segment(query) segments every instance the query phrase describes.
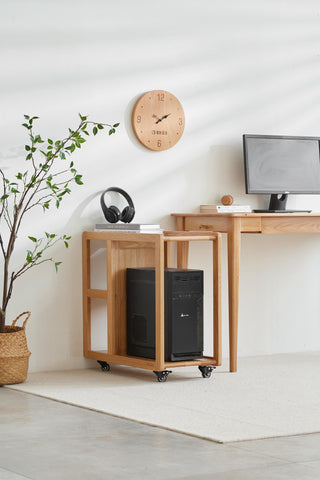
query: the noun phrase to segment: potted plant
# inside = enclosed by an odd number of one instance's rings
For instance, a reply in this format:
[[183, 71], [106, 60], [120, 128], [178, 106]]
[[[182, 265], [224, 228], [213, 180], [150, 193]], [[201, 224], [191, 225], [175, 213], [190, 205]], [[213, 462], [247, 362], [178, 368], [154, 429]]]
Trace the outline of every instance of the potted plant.
[[[14, 254], [16, 243], [21, 225], [32, 209], [40, 208], [44, 212], [54, 206], [58, 209], [64, 197], [70, 194], [72, 184], [82, 185], [82, 177], [69, 157], [86, 141], [86, 136], [94, 135], [107, 128], [109, 135], [114, 134], [119, 123], [112, 125], [90, 121], [87, 116], [79, 115], [80, 120], [76, 130], [69, 129], [65, 138], [61, 140], [44, 139], [34, 132], [34, 122], [40, 117], [24, 115], [25, 121], [22, 126], [27, 130], [29, 139], [25, 147], [27, 166], [16, 173], [13, 179], [8, 179], [1, 167], [0, 172], [0, 248], [2, 276], [0, 283], [0, 357], [0, 385], [24, 382], [27, 376], [29, 355], [24, 329], [31, 312], [24, 312], [15, 319], [10, 326], [6, 325], [6, 314], [8, 305], [11, 298], [15, 281], [31, 269], [45, 262], [52, 262], [57, 272], [60, 263], [47, 255], [48, 251], [59, 242], [63, 242], [66, 248], [71, 237], [66, 234], [61, 235], [45, 231], [43, 238], [29, 236], [30, 247], [26, 252], [24, 260], [18, 268], [11, 269], [11, 261]], [[26, 315], [22, 327], [16, 326], [17, 319]]]

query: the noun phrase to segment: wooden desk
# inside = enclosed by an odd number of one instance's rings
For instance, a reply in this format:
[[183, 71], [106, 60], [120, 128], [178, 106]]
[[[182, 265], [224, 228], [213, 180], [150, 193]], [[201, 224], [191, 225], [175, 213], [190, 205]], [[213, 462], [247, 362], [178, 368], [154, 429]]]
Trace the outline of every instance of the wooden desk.
[[[279, 234], [284, 233], [320, 233], [320, 213], [259, 213], [225, 214], [177, 214], [175, 213], [171, 215], [176, 218], [176, 230], [191, 231], [212, 231], [226, 233], [228, 240], [228, 283], [229, 305], [229, 351], [230, 371], [233, 372], [237, 371], [237, 351], [238, 329], [239, 284], [240, 246], [241, 233]], [[184, 250], [184, 259], [188, 256]]]

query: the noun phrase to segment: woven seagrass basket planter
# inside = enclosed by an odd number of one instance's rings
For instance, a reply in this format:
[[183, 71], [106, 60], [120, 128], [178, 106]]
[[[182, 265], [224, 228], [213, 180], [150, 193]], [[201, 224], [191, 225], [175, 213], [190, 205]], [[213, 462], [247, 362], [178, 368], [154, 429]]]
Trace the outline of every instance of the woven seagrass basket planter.
[[[20, 383], [24, 382], [27, 378], [30, 352], [28, 349], [25, 331], [25, 325], [30, 316], [30, 312], [24, 312], [14, 320], [11, 326], [5, 326], [5, 333], [0, 333], [0, 385], [6, 385]], [[16, 326], [17, 321], [22, 315], [27, 315], [22, 327]]]

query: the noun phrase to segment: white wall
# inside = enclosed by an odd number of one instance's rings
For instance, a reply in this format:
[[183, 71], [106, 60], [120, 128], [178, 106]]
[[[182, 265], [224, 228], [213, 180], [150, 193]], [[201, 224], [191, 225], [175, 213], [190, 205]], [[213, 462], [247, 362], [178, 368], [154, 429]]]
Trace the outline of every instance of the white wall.
[[[102, 135], [92, 139], [73, 157], [85, 179], [85, 186], [75, 188], [70, 199], [66, 199], [60, 210], [42, 214], [41, 210], [29, 216], [19, 239], [18, 256], [25, 252], [27, 235], [40, 235], [43, 230], [70, 233], [73, 237], [69, 250], [59, 247], [53, 254], [64, 262], [57, 277], [52, 266], [44, 265], [34, 270], [17, 282], [9, 312], [10, 319], [27, 308], [33, 312], [27, 331], [31, 351], [30, 370], [81, 368], [92, 363], [82, 358], [81, 243], [81, 233], [103, 219], [99, 204], [100, 191], [114, 184], [126, 189], [135, 200], [137, 222], [160, 222], [166, 228], [173, 227], [170, 212], [195, 212], [202, 203], [217, 202], [224, 193], [232, 193], [237, 202], [249, 202], [255, 207], [267, 205], [267, 197], [245, 196], [241, 139], [242, 133], [320, 135], [320, 65], [319, 61], [320, 9], [318, 0], [239, 0], [229, 1], [206, 0], [148, 1], [64, 0], [46, 1], [2, 0], [0, 20], [1, 58], [0, 92], [1, 126], [0, 162], [8, 174], [17, 171], [23, 161], [25, 130], [20, 126], [24, 114], [39, 115], [38, 130], [45, 137], [62, 138], [68, 127], [77, 125], [77, 112], [89, 114], [92, 119], [121, 124], [119, 131], [113, 138]], [[320, 245], [318, 235], [247, 236], [243, 238], [241, 260], [239, 355], [246, 355], [320, 349], [320, 313], [319, 290]], [[175, 94], [184, 105], [187, 127], [181, 140], [172, 150], [161, 152], [146, 151], [133, 137], [130, 120], [133, 103], [142, 93], [154, 89], [165, 89]], [[317, 196], [291, 197], [288, 207], [320, 209], [320, 200]], [[224, 356], [228, 355], [227, 337], [226, 265], [224, 256], [223, 312], [224, 338]], [[202, 249], [193, 246], [192, 262], [196, 265], [207, 263]]]

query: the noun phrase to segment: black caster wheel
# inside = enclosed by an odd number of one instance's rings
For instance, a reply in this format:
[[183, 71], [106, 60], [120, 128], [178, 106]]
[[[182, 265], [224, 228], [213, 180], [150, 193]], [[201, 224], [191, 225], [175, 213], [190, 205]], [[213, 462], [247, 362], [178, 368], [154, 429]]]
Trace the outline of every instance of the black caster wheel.
[[201, 372], [203, 378], [210, 378], [211, 376], [211, 374], [215, 367], [211, 366], [200, 366], [198, 367]]
[[166, 371], [152, 371], [156, 374], [158, 382], [164, 382], [166, 381], [169, 374], [170, 373], [172, 373], [172, 371], [164, 370]]
[[107, 362], [103, 361], [96, 361], [100, 364], [102, 372], [103, 371], [110, 371], [110, 366]]

